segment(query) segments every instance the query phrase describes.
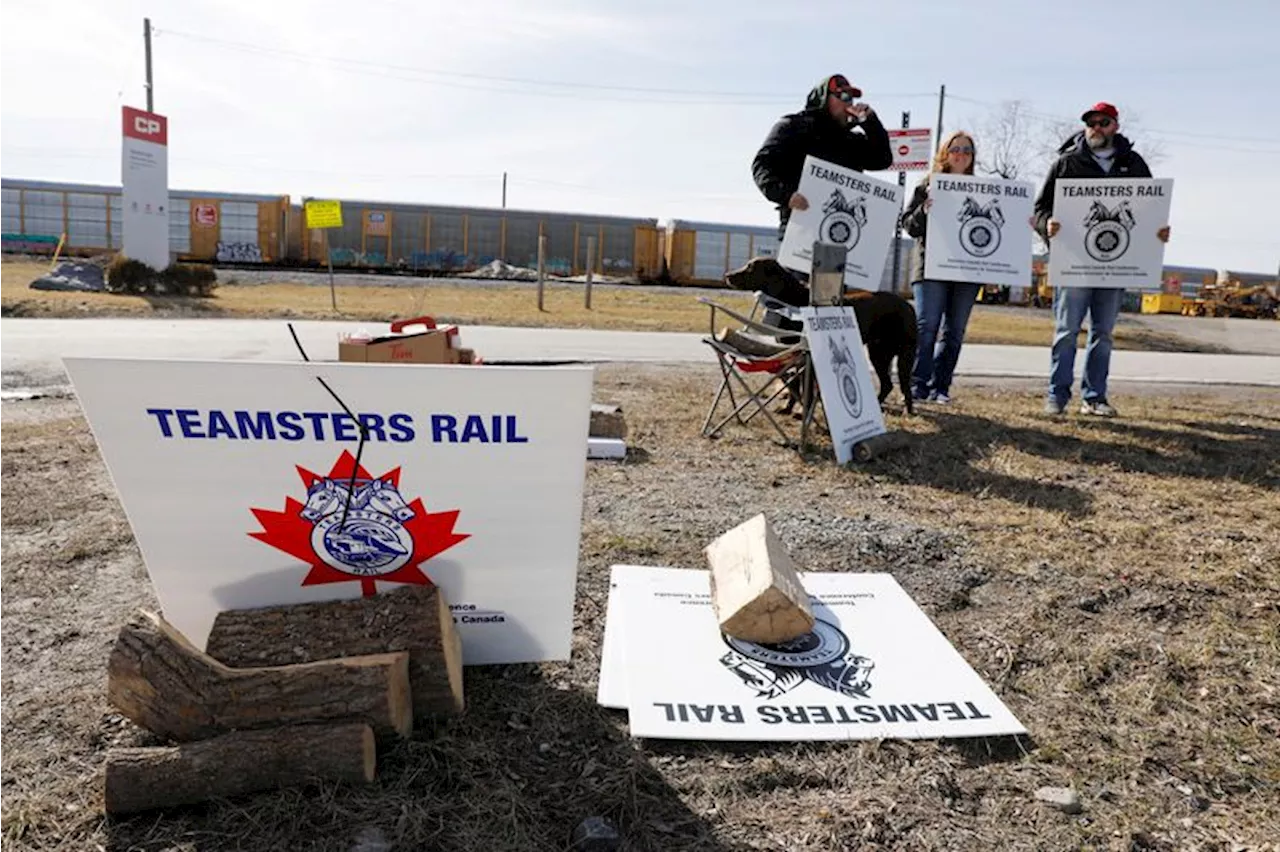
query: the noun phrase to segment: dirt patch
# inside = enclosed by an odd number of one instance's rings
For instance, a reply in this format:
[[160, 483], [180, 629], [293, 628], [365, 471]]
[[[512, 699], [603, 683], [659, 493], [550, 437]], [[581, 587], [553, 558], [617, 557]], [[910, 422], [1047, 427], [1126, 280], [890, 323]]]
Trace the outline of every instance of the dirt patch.
[[[29, 283], [48, 269], [42, 264], [6, 260], [0, 290], [0, 314], [15, 317], [213, 317], [365, 320], [378, 323], [430, 313], [440, 321], [460, 324], [685, 332], [708, 332], [709, 308], [696, 300], [706, 296], [745, 314], [750, 311], [751, 298], [744, 294], [664, 287], [600, 287], [593, 292], [592, 310], [585, 309], [582, 285], [559, 283], [546, 284], [542, 311], [538, 308], [536, 290], [532, 285], [488, 282], [466, 285], [405, 279], [392, 276], [338, 275], [336, 288], [338, 311], [334, 311], [326, 279], [312, 275], [295, 275], [292, 282], [286, 272], [256, 273], [222, 272], [223, 283], [210, 297], [132, 296], [103, 293], [63, 293], [30, 290]], [[1053, 321], [1048, 312], [978, 305], [966, 332], [967, 343], [1048, 346], [1053, 339]], [[1136, 325], [1121, 325], [1115, 332], [1116, 348], [1160, 351], [1231, 352], [1226, 347]], [[256, 283], [234, 283], [237, 274]]]
[[[953, 407], [907, 419], [891, 409], [887, 423], [911, 434], [907, 448], [861, 469], [840, 470], [822, 453], [806, 458], [772, 443], [766, 428], [732, 429], [715, 441], [697, 437], [714, 385], [714, 369], [618, 366], [598, 370], [596, 400], [621, 403], [628, 416], [633, 453], [626, 463], [592, 463], [588, 471], [572, 662], [468, 669], [466, 718], [381, 756], [379, 783], [364, 789], [324, 784], [116, 822], [102, 818], [99, 774], [106, 748], [146, 737], [106, 708], [104, 664], [119, 624], [135, 605], [155, 606], [141, 561], [92, 439], [72, 399], [5, 403], [3, 425], [3, 691], [4, 847], [20, 850], [356, 849], [356, 837], [385, 837], [398, 850], [563, 850], [581, 818], [601, 813], [619, 824], [632, 850], [1275, 849], [1280, 804], [1280, 392], [1114, 393], [1123, 420], [1040, 417], [1040, 389], [1006, 383], [964, 384]], [[622, 562], [702, 568], [701, 548], [714, 536], [760, 510], [768, 514], [800, 565], [809, 570], [892, 572], [1033, 734], [1024, 740], [747, 745], [633, 742], [624, 715], [594, 705], [609, 565]], [[1085, 811], [1069, 817], [1034, 800], [1037, 787], [1075, 786]]]

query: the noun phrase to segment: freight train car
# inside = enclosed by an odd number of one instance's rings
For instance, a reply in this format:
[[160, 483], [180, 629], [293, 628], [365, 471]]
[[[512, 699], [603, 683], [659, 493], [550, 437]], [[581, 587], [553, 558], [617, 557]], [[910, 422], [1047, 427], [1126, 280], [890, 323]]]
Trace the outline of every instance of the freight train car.
[[690, 285], [722, 285], [725, 273], [745, 265], [751, 258], [759, 256], [776, 257], [779, 243], [776, 228], [677, 220], [671, 220], [665, 230], [665, 267], [667, 277], [676, 283]]
[[[342, 200], [343, 227], [325, 230], [307, 228], [303, 219], [304, 201], [290, 210], [287, 229], [292, 240], [290, 258], [307, 265], [324, 265], [326, 249], [335, 267], [447, 274], [474, 270], [496, 260], [522, 267], [537, 266], [539, 237], [546, 237], [545, 269], [551, 275], [577, 275], [591, 268], [595, 273], [639, 280], [655, 279], [661, 271], [660, 237], [656, 219], [647, 219], [492, 208], [457, 207], [350, 200]], [[588, 257], [589, 237], [595, 237], [595, 257]]]
[[[3, 250], [52, 255], [65, 233], [64, 254], [93, 255], [121, 249], [122, 236], [122, 198], [119, 186], [62, 183], [14, 179], [0, 180], [2, 223], [0, 246]], [[289, 197], [279, 196], [171, 190], [170, 194], [169, 227], [171, 255], [178, 260], [230, 263], [273, 263], [284, 258], [286, 247], [284, 224]]]

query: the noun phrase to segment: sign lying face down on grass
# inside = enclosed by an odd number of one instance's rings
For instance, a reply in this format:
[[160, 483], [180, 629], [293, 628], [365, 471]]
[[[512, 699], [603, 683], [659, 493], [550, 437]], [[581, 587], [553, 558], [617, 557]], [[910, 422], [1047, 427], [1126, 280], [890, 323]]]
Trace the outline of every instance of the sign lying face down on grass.
[[847, 250], [844, 280], [846, 287], [875, 291], [880, 288], [887, 258], [899, 215], [902, 189], [897, 186], [807, 155], [798, 189], [810, 206], [805, 210], [792, 210], [778, 254], [779, 264], [808, 274], [812, 267], [812, 247], [815, 242], [843, 245]]
[[[591, 369], [313, 363], [220, 362], [69, 358], [64, 362], [133, 529], [165, 617], [202, 649], [218, 611], [367, 596], [409, 583], [441, 586], [453, 610], [467, 664], [569, 659], [592, 378]], [[355, 414], [368, 434], [363, 450]]]
[[803, 573], [817, 622], [812, 632], [788, 643], [764, 646], [723, 636], [710, 602], [710, 572], [656, 567], [613, 566], [597, 701], [603, 706], [628, 709], [632, 736], [668, 739], [776, 741], [967, 737], [1024, 734], [1026, 730], [889, 574]]
[[1050, 241], [1049, 281], [1054, 287], [1106, 287], [1135, 290], [1159, 290], [1162, 284], [1164, 244], [1156, 234], [1169, 224], [1173, 179], [1109, 178], [1105, 179], [1060, 179], [1056, 181], [1053, 216], [1060, 224], [1060, 230]]

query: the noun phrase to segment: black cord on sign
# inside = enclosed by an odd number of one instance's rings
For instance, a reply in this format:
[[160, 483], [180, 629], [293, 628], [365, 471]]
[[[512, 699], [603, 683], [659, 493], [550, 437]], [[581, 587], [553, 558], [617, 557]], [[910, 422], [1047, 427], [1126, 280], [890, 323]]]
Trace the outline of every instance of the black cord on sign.
[[[359, 432], [359, 439], [355, 461], [348, 484], [348, 490], [338, 531], [344, 531], [350, 507], [354, 494], [354, 487], [368, 433], [367, 427], [352, 411], [349, 406], [345, 403], [322, 377], [316, 376], [317, 380], [321, 385], [355, 423]], [[290, 333], [304, 361], [310, 361], [291, 323], [287, 323]]]
[[287, 325], [294, 342], [300, 353], [304, 361], [308, 362], [310, 360], [302, 346], [294, 328], [291, 322], [287, 324]]
[[342, 517], [339, 526], [339, 532], [344, 531], [351, 501], [353, 499], [355, 483], [367, 437], [367, 429], [363, 423], [351, 410], [322, 377], [316, 376], [317, 380], [328, 392], [344, 411], [356, 424], [360, 435], [354, 464], [348, 486], [347, 498], [344, 504]]

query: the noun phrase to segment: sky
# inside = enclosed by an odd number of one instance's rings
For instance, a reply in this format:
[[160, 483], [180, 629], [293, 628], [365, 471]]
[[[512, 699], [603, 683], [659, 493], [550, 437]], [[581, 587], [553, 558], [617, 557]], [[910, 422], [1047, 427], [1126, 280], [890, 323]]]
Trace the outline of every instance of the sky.
[[[831, 73], [847, 74], [889, 126], [936, 126], [940, 86], [945, 85], [944, 133], [962, 126], [981, 135], [1005, 102], [1021, 101], [1037, 137], [1103, 99], [1121, 108], [1121, 130], [1154, 159], [1155, 176], [1175, 179], [1166, 263], [1259, 272], [1280, 268], [1280, 97], [1274, 86], [1280, 75], [1280, 5], [1266, 0], [1124, 0], [1096, 12], [1077, 2], [772, 2], [705, 0], [471, 0], [467, 2], [288, 0], [2, 0], [0, 36], [0, 172], [4, 177], [120, 184], [120, 107], [145, 107], [143, 17], [152, 19], [155, 110], [168, 117], [171, 188], [499, 207], [503, 172], [508, 173], [508, 207], [775, 226], [776, 213], [751, 182], [751, 159], [778, 117], [801, 108], [809, 87]], [[1050, 162], [1046, 154], [1030, 163], [1028, 177], [1038, 181]]]

